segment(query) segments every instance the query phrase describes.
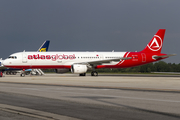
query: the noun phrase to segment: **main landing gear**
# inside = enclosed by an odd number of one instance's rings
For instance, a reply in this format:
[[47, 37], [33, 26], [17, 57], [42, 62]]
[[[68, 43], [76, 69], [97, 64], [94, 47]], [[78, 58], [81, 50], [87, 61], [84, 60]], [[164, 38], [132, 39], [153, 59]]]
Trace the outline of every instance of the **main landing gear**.
[[[98, 72], [96, 71], [92, 71], [91, 74], [91, 76], [98, 76]], [[86, 73], [82, 73], [80, 74], [78, 75], [80, 76], [86, 76]]]
[[98, 72], [96, 71], [92, 71], [91, 74], [91, 76], [98, 76]]

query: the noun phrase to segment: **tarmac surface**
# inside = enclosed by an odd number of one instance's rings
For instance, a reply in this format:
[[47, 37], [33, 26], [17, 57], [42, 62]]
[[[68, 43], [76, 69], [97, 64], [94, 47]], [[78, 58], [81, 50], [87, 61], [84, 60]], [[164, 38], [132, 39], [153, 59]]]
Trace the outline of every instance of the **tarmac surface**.
[[93, 77], [89, 75], [85, 77], [79, 77], [78, 75], [70, 74], [47, 74], [43, 76], [33, 76], [19, 77], [19, 75], [7, 75], [4, 77], [0, 78], [0, 119], [6, 120], [23, 120], [25, 119], [38, 120], [98, 120], [144, 120], [144, 119], [149, 120], [155, 119], [162, 120], [180, 120], [180, 75], [108, 75], [101, 75], [97, 77]]

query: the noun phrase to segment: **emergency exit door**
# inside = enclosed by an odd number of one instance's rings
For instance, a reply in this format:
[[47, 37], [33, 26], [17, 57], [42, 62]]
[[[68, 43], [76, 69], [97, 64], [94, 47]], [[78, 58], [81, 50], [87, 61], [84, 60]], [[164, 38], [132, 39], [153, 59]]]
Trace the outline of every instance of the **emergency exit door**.
[[23, 53], [22, 56], [22, 61], [23, 63], [27, 63], [27, 54]]

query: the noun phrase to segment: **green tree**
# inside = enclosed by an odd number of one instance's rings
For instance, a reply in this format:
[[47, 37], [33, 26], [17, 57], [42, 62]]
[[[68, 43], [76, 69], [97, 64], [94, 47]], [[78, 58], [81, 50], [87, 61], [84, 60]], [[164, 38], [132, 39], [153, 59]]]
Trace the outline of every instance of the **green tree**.
[[156, 72], [169, 72], [169, 67], [167, 63], [163, 61], [160, 61], [154, 64], [154, 65]]

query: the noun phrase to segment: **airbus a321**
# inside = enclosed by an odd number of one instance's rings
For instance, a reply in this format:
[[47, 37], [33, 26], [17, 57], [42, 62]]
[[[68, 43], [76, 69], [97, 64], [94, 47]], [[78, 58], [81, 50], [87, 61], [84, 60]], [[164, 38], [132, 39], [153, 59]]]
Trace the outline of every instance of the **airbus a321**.
[[70, 71], [73, 73], [78, 74], [81, 76], [85, 76], [87, 71], [92, 71], [90, 76], [99, 76], [95, 69], [106, 68], [124, 68], [137, 66], [149, 63], [158, 61], [170, 57], [168, 56], [173, 56], [176, 54], [167, 54], [161, 53], [162, 46], [165, 33], [165, 29], [159, 29], [158, 31], [147, 45], [142, 51], [138, 52], [20, 52], [12, 54], [12, 55], [3, 62], [4, 66], [11, 68], [28, 69], [36, 68], [39, 69], [55, 69], [57, 74], [58, 73], [64, 73]]

